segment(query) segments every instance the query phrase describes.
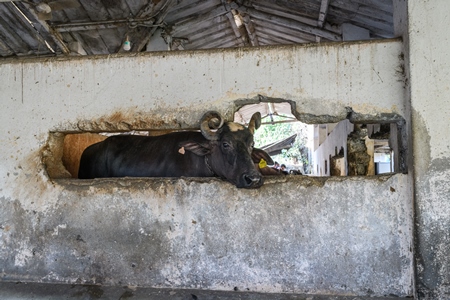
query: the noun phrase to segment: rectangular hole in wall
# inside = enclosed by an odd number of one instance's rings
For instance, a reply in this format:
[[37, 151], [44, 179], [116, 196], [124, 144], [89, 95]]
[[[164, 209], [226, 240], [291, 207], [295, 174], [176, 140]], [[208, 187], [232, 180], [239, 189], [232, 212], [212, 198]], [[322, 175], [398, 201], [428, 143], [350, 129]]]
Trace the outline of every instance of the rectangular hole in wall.
[[[336, 123], [307, 124], [300, 122], [295, 109], [295, 103], [288, 101], [271, 101], [264, 101], [243, 105], [234, 113], [234, 122], [247, 125], [254, 112], [260, 112], [262, 116], [262, 126], [254, 133], [255, 147], [266, 151], [278, 165], [268, 165], [282, 174], [317, 176], [357, 176], [375, 175], [387, 173], [406, 172], [404, 165], [405, 148], [403, 138], [404, 123], [394, 120], [390, 121], [385, 118], [378, 123], [373, 117], [369, 122], [350, 122], [349, 118]], [[127, 132], [112, 132], [50, 133], [47, 149], [43, 154], [43, 160], [50, 178], [78, 178], [78, 169], [82, 153], [88, 146], [104, 140], [109, 136], [119, 134], [153, 136], [165, 134], [176, 130], [165, 129], [159, 130], [153, 129]], [[256, 102], [253, 98], [248, 102]], [[275, 175], [270, 173], [262, 175]]]
[[[339, 122], [314, 124], [310, 124], [312, 119], [308, 119], [309, 124], [300, 122], [301, 117], [297, 117], [292, 103], [280, 101], [243, 105], [235, 114], [235, 120], [245, 123], [254, 111], [260, 111], [263, 116], [263, 122], [261, 127], [255, 135], [256, 146], [268, 152], [277, 164], [271, 167], [278, 169], [283, 164], [287, 166], [288, 173], [315, 176], [368, 176], [389, 173], [406, 172], [404, 165], [405, 143], [403, 139], [404, 122], [394, 115], [391, 122], [383, 115], [378, 122], [375, 117], [367, 121], [349, 120], [354, 119], [350, 114], [348, 118]], [[316, 118], [322, 122], [323, 118]]]

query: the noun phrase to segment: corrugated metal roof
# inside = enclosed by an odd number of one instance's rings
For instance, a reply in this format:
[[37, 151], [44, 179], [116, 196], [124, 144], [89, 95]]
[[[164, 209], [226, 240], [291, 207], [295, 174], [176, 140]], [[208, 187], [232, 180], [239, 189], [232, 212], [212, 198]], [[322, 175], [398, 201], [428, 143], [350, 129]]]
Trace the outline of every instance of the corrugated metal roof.
[[[12, 1], [0, 0], [0, 58], [66, 55], [82, 55], [111, 54], [125, 51], [123, 47], [126, 40], [131, 43], [130, 52], [136, 52], [167, 49], [174, 50], [274, 45], [278, 44], [309, 43], [358, 39], [394, 38], [392, 0], [250, 0], [246, 1], [214, 0], [201, 1], [191, 0], [98, 0]], [[42, 11], [51, 8], [51, 15]]]

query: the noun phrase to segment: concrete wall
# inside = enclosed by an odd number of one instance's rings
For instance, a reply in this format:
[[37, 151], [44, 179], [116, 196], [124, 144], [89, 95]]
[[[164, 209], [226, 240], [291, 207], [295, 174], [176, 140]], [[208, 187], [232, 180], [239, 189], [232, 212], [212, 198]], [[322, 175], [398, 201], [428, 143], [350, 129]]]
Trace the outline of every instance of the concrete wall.
[[409, 24], [406, 44], [408, 48], [409, 58], [410, 88], [413, 142], [416, 214], [417, 288], [420, 299], [448, 299], [450, 294], [450, 139], [450, 98], [449, 94], [450, 84], [449, 78], [450, 66], [450, 59], [448, 52], [450, 45], [450, 38], [448, 32], [449, 17], [448, 12], [450, 4], [444, 0], [435, 1], [408, 1]]
[[230, 184], [217, 179], [112, 179], [85, 181], [66, 179], [50, 180], [41, 159], [55, 154], [53, 140], [48, 146], [49, 132], [74, 132], [107, 130], [189, 128], [197, 127], [199, 117], [208, 109], [216, 109], [231, 118], [239, 103], [257, 101], [258, 96], [289, 100], [296, 108], [296, 114], [306, 120], [333, 122], [344, 119], [352, 108], [354, 118], [372, 119], [405, 117], [403, 75], [398, 69], [401, 64], [402, 43], [398, 39], [379, 42], [334, 44], [194, 52], [154, 53], [125, 57], [100, 57], [84, 59], [61, 59], [0, 64], [1, 135], [0, 152], [0, 263], [2, 280], [65, 283], [85, 283], [230, 290], [235, 288], [266, 292], [293, 292], [384, 296], [389, 294], [403, 296], [413, 294], [412, 217], [411, 184], [409, 175], [397, 174], [389, 177], [316, 179], [307, 177], [271, 178], [260, 190], [238, 190]]

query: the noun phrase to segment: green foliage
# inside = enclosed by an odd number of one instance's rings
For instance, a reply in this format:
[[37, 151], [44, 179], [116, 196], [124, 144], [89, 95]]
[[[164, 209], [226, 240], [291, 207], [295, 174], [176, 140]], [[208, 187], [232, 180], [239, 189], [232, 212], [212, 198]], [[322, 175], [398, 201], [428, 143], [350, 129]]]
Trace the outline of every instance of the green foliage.
[[[306, 146], [307, 142], [307, 125], [300, 122], [291, 122], [287, 123], [263, 124], [255, 133], [255, 147], [261, 147], [284, 139], [294, 134], [298, 134], [293, 146], [289, 149], [284, 151], [280, 154], [273, 157], [273, 159], [278, 161], [281, 163], [296, 164], [303, 164], [304, 168], [308, 163], [308, 150]], [[274, 116], [274, 121], [283, 121], [287, 119], [281, 118], [277, 116]]]

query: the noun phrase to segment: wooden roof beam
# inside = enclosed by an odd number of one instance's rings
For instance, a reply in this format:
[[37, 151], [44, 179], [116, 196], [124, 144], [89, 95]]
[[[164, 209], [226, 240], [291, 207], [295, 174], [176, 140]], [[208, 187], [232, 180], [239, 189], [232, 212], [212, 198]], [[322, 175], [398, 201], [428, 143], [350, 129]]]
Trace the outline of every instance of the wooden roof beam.
[[233, 9], [232, 10], [230, 6], [225, 0], [221, 0], [223, 5], [227, 11], [226, 15], [233, 30], [238, 40], [242, 40], [244, 46], [250, 46], [250, 38], [247, 31], [245, 26], [244, 25], [243, 19], [239, 12]]
[[318, 25], [319, 28], [323, 28], [324, 23], [326, 19], [328, 12], [328, 11], [330, 0], [322, 0], [319, 14]]
[[242, 40], [242, 41], [246, 47], [247, 46], [249, 45], [248, 39], [249, 40], [248, 36], [246, 35], [245, 28], [244, 31], [242, 30], [241, 29], [243, 25], [241, 23], [239, 27], [238, 24], [236, 22], [235, 18], [238, 18], [239, 20], [239, 16], [235, 15], [231, 12], [227, 12], [226, 16], [228, 19], [232, 29], [235, 35], [238, 40]]
[[[288, 19], [291, 19], [295, 21], [315, 27], [317, 26], [317, 19], [314, 19], [296, 14], [296, 12], [290, 11], [282, 7], [275, 9], [269, 6], [272, 5], [263, 0], [260, 0], [256, 3], [252, 3], [252, 7], [260, 11]], [[336, 26], [332, 26], [325, 21], [322, 29], [339, 34], [341, 33], [340, 29]]]
[[[264, 34], [273, 36], [274, 38], [277, 37], [290, 41], [293, 43], [309, 43], [314, 41], [314, 36], [308, 36], [305, 34], [295, 34], [298, 33], [291, 29], [272, 27], [270, 28], [266, 28], [258, 30], [258, 34], [257, 32], [258, 37], [263, 35]], [[261, 26], [260, 23], [262, 21], [257, 21], [256, 25]]]
[[29, 4], [25, 3], [20, 3], [27, 9], [27, 13], [28, 13], [32, 16], [34, 20], [32, 20], [34, 24], [35, 28], [38, 23], [41, 30], [45, 30], [53, 41], [58, 47], [64, 55], [68, 55], [72, 52], [71, 51], [66, 43], [64, 42], [62, 37], [59, 32], [58, 32], [48, 25], [46, 21], [42, 20], [40, 20], [34, 9], [31, 8]]
[[229, 4], [235, 9], [242, 13], [247, 13], [252, 17], [264, 20], [269, 23], [273, 23], [289, 28], [304, 32], [315, 35], [320, 37], [325, 38], [331, 41], [342, 41], [342, 37], [340, 35], [315, 27], [295, 21], [286, 19], [262, 12], [252, 8], [240, 6], [234, 3]]
[[244, 25], [246, 30], [252, 46], [259, 46], [259, 42], [255, 32], [255, 29], [249, 15], [248, 14], [244, 14], [244, 16], [242, 16]]

